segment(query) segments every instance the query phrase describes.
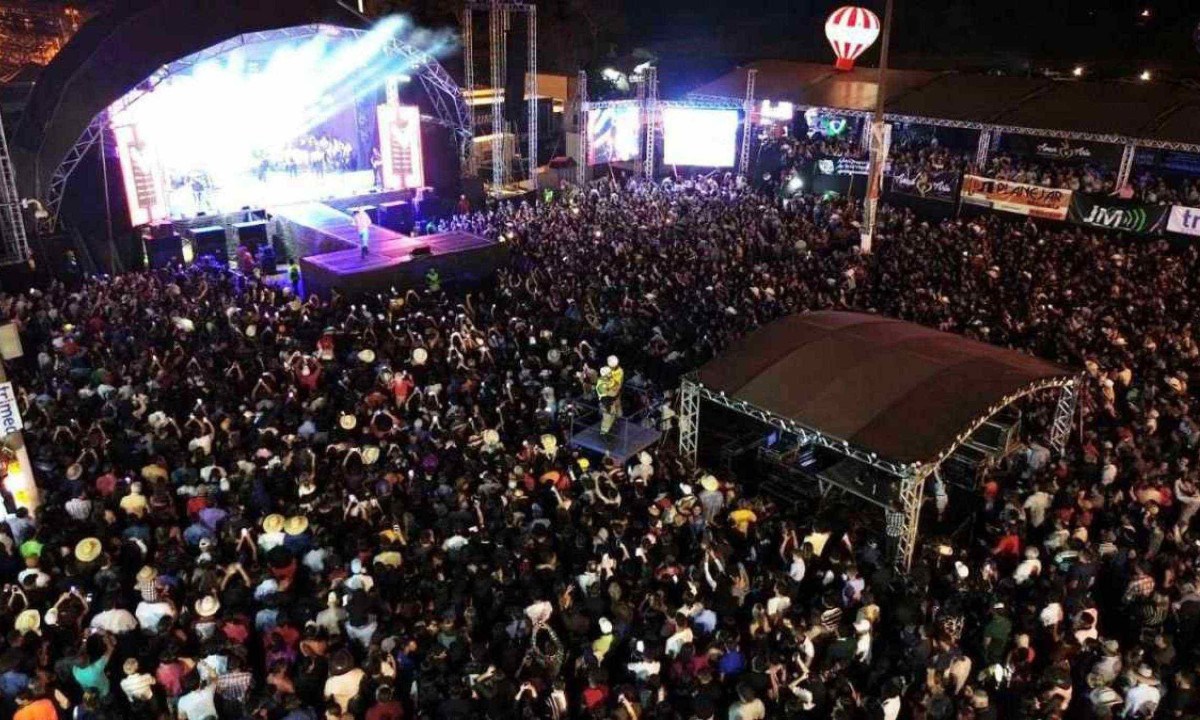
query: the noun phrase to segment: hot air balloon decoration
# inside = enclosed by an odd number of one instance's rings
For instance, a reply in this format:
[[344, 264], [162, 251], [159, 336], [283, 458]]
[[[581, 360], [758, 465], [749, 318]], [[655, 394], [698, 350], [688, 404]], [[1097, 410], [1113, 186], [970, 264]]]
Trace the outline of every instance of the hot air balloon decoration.
[[835, 67], [839, 70], [848, 71], [853, 69], [855, 60], [877, 40], [880, 34], [881, 25], [879, 17], [873, 12], [865, 8], [854, 6], [842, 6], [831, 13], [825, 24], [825, 32], [837, 58]]

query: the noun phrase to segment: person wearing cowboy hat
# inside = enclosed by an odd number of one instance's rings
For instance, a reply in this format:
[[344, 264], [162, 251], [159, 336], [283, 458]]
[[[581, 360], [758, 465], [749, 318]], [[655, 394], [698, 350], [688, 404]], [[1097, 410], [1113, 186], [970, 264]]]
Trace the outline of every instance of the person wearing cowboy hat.
[[602, 416], [600, 431], [603, 436], [611, 436], [613, 425], [621, 413], [620, 397], [623, 384], [624, 373], [616, 356], [609, 356], [606, 365], [600, 369], [600, 376], [596, 383], [596, 393], [601, 408]]
[[153, 701], [156, 682], [154, 676], [144, 672], [141, 672], [137, 658], [129, 658], [124, 661], [122, 668], [125, 676], [119, 684], [131, 704], [146, 703]]

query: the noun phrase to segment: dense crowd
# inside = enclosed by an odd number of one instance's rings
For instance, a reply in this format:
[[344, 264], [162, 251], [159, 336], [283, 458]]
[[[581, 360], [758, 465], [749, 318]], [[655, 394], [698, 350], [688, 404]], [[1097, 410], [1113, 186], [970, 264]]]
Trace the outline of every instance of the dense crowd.
[[[1140, 168], [1135, 169], [1126, 188], [1118, 188], [1116, 168], [1092, 161], [1073, 159], [1064, 160], [1025, 156], [1009, 152], [992, 150], [983, 165], [976, 162], [975, 148], [953, 147], [939, 143], [935, 137], [899, 134], [893, 137], [889, 153], [889, 165], [893, 174], [910, 174], [942, 172], [970, 173], [998, 179], [1095, 194], [1115, 195], [1152, 204], [1175, 204], [1200, 206], [1200, 181], [1191, 175]], [[765, 139], [764, 146], [779, 149], [784, 168], [807, 166], [823, 158], [847, 158], [866, 161], [869, 156], [859, 137], [847, 135], [832, 137], [816, 135], [812, 137], [780, 137]]]
[[[432, 287], [374, 297], [320, 299], [221, 271], [141, 272], [1, 299], [0, 310], [20, 326], [26, 358], [9, 363], [42, 496], [38, 512], [18, 511], [0, 526], [0, 715], [19, 718], [267, 718], [621, 718], [1185, 718], [1197, 713], [1195, 636], [1199, 619], [1196, 424], [1189, 378], [1200, 372], [1196, 249], [992, 216], [930, 223], [900, 209], [884, 208], [875, 254], [855, 251], [857, 209], [847, 201], [796, 197], [785, 210], [740, 184], [713, 179], [686, 184], [595, 186], [537, 206], [507, 205], [452, 222], [507, 241], [513, 261], [487, 288]], [[968, 533], [923, 543], [910, 573], [893, 573], [879, 538], [861, 524], [789, 509], [681, 460], [667, 440], [624, 465], [567, 447], [565, 417], [593, 394], [600, 369], [613, 355], [643, 403], [666, 399], [680, 376], [762, 323], [794, 312], [828, 307], [875, 311], [1016, 348], [1088, 370], [1081, 422], [1062, 458], [1045, 449], [1041, 406], [1028, 407], [1026, 447], [986, 478], [957, 511], [978, 514]], [[928, 514], [945, 512], [946, 489], [932, 486]]]

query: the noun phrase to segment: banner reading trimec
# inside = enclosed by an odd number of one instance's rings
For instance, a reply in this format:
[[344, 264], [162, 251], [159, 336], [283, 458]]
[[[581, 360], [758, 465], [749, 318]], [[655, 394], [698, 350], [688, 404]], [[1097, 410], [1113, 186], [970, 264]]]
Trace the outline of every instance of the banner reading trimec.
[[961, 197], [963, 202], [974, 205], [1036, 217], [1060, 220], [1066, 219], [1071, 203], [1072, 191], [969, 175], [964, 175]]
[[0, 383], [0, 437], [6, 436], [23, 428], [23, 424], [20, 414], [17, 400], [11, 382]]
[[1200, 236], [1200, 208], [1181, 206], [1171, 207], [1166, 229], [1170, 232], [1193, 236]]

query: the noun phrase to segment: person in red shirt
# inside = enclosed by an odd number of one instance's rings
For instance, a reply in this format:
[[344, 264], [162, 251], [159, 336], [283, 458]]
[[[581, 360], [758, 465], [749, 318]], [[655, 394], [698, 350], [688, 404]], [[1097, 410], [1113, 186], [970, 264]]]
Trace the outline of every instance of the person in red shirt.
[[593, 711], [605, 705], [609, 696], [609, 688], [601, 682], [597, 673], [593, 672], [588, 676], [588, 686], [583, 690], [582, 699], [585, 706], [588, 711]]
[[376, 692], [376, 702], [366, 711], [366, 720], [404, 720], [404, 709], [402, 704], [393, 697], [394, 693], [390, 686], [381, 686]]

